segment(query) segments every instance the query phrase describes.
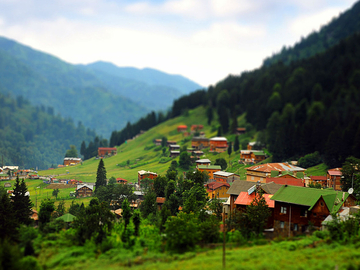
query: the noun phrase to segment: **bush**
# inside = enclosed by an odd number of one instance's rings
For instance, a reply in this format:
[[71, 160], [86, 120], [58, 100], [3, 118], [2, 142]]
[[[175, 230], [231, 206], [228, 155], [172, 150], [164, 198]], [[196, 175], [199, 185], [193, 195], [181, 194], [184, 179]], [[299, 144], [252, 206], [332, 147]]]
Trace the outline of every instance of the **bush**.
[[317, 165], [323, 162], [322, 161], [320, 154], [317, 151], [311, 154], [308, 154], [301, 158], [300, 158], [298, 162], [300, 167], [307, 168]]

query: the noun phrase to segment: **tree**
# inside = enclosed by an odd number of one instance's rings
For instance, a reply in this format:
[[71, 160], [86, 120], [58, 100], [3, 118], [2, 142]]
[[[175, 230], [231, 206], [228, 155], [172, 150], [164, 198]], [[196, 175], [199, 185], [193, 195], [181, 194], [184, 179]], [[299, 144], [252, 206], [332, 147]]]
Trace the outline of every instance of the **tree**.
[[184, 192], [183, 195], [183, 202], [184, 200], [183, 210], [186, 214], [192, 212], [197, 213], [202, 209], [204, 208], [208, 200], [208, 196], [206, 191], [203, 185], [196, 184], [189, 190]]
[[228, 148], [227, 151], [230, 158], [232, 151], [232, 144], [233, 143], [229, 142]]
[[208, 120], [207, 121], [208, 125], [210, 125], [213, 119], [213, 110], [211, 106], [208, 106], [207, 110], [206, 111], [206, 115]]
[[225, 170], [227, 167], [227, 163], [225, 159], [223, 158], [218, 158], [217, 160], [216, 158], [215, 165], [219, 165], [221, 166], [221, 170]]
[[123, 210], [122, 214], [125, 225], [125, 231], [127, 227], [130, 222], [131, 217], [132, 215], [130, 205], [127, 199], [124, 199], [122, 205], [122, 210]]
[[179, 166], [185, 170], [188, 170], [191, 164], [191, 159], [188, 153], [186, 152], [182, 152], [180, 155], [179, 162]]
[[59, 193], [61, 191], [57, 188], [58, 189], [53, 189], [52, 195], [55, 197], [56, 200]]
[[235, 138], [233, 150], [235, 151], [233, 152], [237, 152], [240, 148], [239, 139], [238, 137], [240, 136], [236, 136]]
[[82, 141], [80, 149], [80, 153], [84, 158], [85, 160], [86, 150], [86, 145], [85, 141]]
[[78, 153], [76, 147], [77, 146], [71, 145], [70, 144], [70, 149], [67, 150], [65, 156], [66, 157], [72, 157], [76, 158], [78, 157]]
[[102, 186], [106, 186], [106, 171], [103, 159], [100, 159], [98, 166], [96, 179], [95, 188], [95, 192], [97, 192], [98, 188]]
[[94, 237], [97, 244], [103, 242], [111, 232], [113, 225], [113, 221], [115, 217], [113, 213], [111, 213], [109, 209], [105, 203], [100, 203], [97, 198], [93, 198], [90, 202], [89, 206], [85, 208], [85, 210], [80, 213], [73, 223], [73, 226], [76, 231], [76, 236], [79, 243], [81, 245], [85, 244], [85, 241]]
[[171, 251], [180, 252], [184, 252], [193, 249], [199, 240], [199, 236], [198, 223], [195, 213], [189, 213], [181, 212], [176, 216], [169, 217], [165, 224], [165, 232], [167, 239], [167, 249]]
[[158, 177], [154, 179], [154, 182], [153, 187], [155, 192], [158, 198], [159, 197], [165, 197], [165, 191], [167, 183], [167, 181], [166, 177], [162, 176], [158, 176]]
[[55, 209], [54, 202], [54, 201], [48, 199], [41, 201], [40, 210], [38, 215], [39, 223], [39, 228], [42, 232], [44, 229], [46, 224], [50, 222], [51, 220], [51, 216]]
[[60, 201], [57, 206], [56, 211], [56, 217], [59, 217], [64, 215], [66, 211], [65, 205], [65, 201], [64, 199]]
[[5, 240], [3, 239], [7, 238], [12, 241], [17, 240], [18, 236], [18, 231], [19, 223], [17, 219], [16, 214], [13, 208], [13, 205], [10, 200], [7, 194], [6, 193], [1, 195], [0, 200], [0, 240]]
[[156, 193], [151, 191], [144, 196], [144, 201], [141, 203], [140, 208], [143, 218], [146, 218], [150, 215], [148, 214], [153, 214], [155, 215], [157, 210], [156, 199]]
[[23, 178], [20, 183], [20, 181], [18, 177], [17, 176], [12, 198], [12, 203], [15, 214], [20, 224], [22, 224], [29, 225], [32, 221], [30, 217], [32, 213], [32, 204], [27, 188]]
[[265, 226], [267, 222], [268, 217], [271, 215], [269, 208], [264, 197], [263, 197], [261, 193], [257, 193], [255, 197], [249, 206], [247, 206], [246, 215], [247, 218], [249, 223], [248, 226], [255, 234], [259, 235], [262, 233]]
[[135, 228], [134, 229], [134, 234], [135, 236], [139, 236], [139, 231], [140, 227], [141, 219], [140, 211], [139, 210], [135, 210], [133, 216], [133, 223]]
[[343, 191], [347, 191], [352, 187], [354, 190], [354, 194], [358, 199], [360, 192], [360, 159], [353, 157], [348, 157], [344, 163], [343, 163], [341, 171], [342, 175], [341, 182]]

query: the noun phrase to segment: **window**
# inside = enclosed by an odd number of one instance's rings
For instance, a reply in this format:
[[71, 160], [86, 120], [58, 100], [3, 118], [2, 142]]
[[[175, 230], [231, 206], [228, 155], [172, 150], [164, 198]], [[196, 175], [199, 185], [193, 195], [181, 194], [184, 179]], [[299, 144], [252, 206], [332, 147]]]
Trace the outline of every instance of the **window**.
[[280, 228], [282, 228], [283, 230], [284, 226], [284, 221], [280, 221]]
[[313, 216], [316, 217], [318, 215], [315, 213], [313, 213]]
[[297, 231], [298, 231], [298, 224], [294, 224], [294, 229], [292, 230]]
[[287, 213], [287, 207], [281, 206], [281, 208], [280, 213], [285, 214]]
[[302, 209], [300, 213], [300, 216], [303, 217], [307, 217], [307, 210]]
[[320, 202], [321, 207], [325, 206], [324, 205], [324, 202]]

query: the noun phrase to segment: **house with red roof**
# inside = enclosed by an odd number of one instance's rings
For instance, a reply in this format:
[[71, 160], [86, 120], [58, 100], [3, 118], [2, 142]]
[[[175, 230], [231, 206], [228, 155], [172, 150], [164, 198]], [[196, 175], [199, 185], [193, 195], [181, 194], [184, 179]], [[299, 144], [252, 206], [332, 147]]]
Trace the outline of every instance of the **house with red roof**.
[[177, 131], [180, 132], [186, 132], [187, 130], [187, 125], [180, 125], [177, 127]]
[[120, 184], [127, 184], [128, 182], [128, 180], [121, 178], [116, 178], [116, 182]]
[[226, 138], [224, 137], [214, 137], [210, 139], [209, 144], [210, 148], [210, 152], [217, 152], [219, 153], [224, 152], [226, 151], [228, 147], [228, 143]]
[[327, 187], [335, 188], [333, 189], [335, 190], [342, 190], [341, 187], [342, 186], [341, 179], [342, 174], [341, 169], [342, 168], [332, 168], [334, 169], [329, 169], [327, 172]]
[[282, 185], [288, 185], [304, 187], [306, 186], [306, 183], [304, 178], [299, 178], [291, 174], [284, 174], [277, 177], [270, 177], [266, 178], [266, 183], [274, 182], [274, 183]]
[[205, 185], [206, 190], [210, 199], [218, 198], [219, 199], [227, 199], [229, 196], [229, 194], [227, 194], [228, 189], [229, 191], [230, 186], [228, 183], [220, 182], [212, 182]]
[[321, 184], [322, 187], [325, 188], [327, 187], [327, 177], [325, 176], [309, 176], [310, 178], [311, 183], [317, 183]]
[[289, 163], [267, 163], [265, 164], [257, 165], [250, 167], [247, 168], [246, 177], [246, 181], [256, 182], [260, 181], [262, 183], [266, 183], [266, 178], [269, 177], [275, 177], [279, 175], [280, 173], [283, 174], [286, 172], [291, 174], [300, 178], [300, 177], [304, 175], [305, 169], [303, 168], [288, 164]]
[[162, 197], [158, 197], [156, 198], [156, 202], [159, 212], [162, 208], [162, 207], [166, 200], [166, 198]]

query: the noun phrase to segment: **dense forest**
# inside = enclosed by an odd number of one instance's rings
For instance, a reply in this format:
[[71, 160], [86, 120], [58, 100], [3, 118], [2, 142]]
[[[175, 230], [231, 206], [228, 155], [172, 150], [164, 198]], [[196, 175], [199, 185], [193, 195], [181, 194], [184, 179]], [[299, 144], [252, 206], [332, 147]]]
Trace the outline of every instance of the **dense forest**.
[[0, 146], [1, 160], [3, 157], [4, 165], [17, 165], [21, 168], [31, 168], [46, 169], [53, 165], [62, 164], [67, 149], [73, 144], [78, 148], [83, 140], [88, 143], [96, 137], [94, 130], [86, 129], [80, 121], [76, 126], [71, 119], [65, 119], [58, 115], [54, 115], [54, 109], [51, 107], [40, 106], [34, 107], [25, 99], [21, 96], [15, 99], [9, 96], [0, 93]]
[[318, 53], [323, 52], [337, 44], [342, 40], [354, 34], [360, 32], [360, 22], [358, 18], [360, 17], [360, 2], [356, 2], [353, 7], [345, 12], [339, 17], [333, 20], [329, 24], [322, 27], [319, 32], [314, 32], [305, 38], [304, 38], [292, 47], [287, 48], [284, 46], [280, 52], [264, 60], [264, 64], [266, 67], [275, 63], [282, 62], [285, 64], [289, 64], [290, 62], [311, 57]]

